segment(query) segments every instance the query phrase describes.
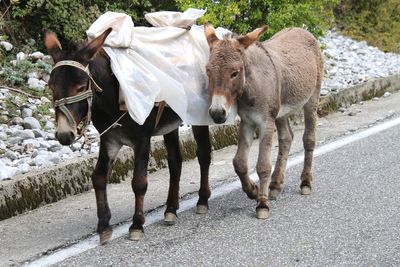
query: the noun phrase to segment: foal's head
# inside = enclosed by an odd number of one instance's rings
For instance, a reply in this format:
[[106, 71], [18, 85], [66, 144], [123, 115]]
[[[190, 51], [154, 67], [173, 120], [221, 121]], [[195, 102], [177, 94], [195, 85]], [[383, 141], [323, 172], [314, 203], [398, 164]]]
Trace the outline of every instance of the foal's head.
[[209, 87], [211, 102], [209, 113], [215, 123], [225, 123], [232, 106], [235, 102], [237, 97], [243, 93], [243, 88], [245, 81], [244, 61], [243, 56], [245, 50], [252, 44], [267, 30], [266, 26], [257, 29], [247, 35], [234, 38], [227, 36], [221, 40], [216, 37], [215, 30], [212, 25], [205, 23], [205, 33], [210, 49], [210, 55], [208, 63], [206, 67], [207, 73], [209, 80]]
[[74, 47], [67, 51], [63, 50], [59, 41], [54, 33], [46, 31], [44, 38], [44, 43], [49, 53], [56, 64], [52, 70], [48, 84], [52, 91], [54, 104], [55, 102], [57, 128], [55, 135], [61, 144], [66, 145], [72, 144], [77, 135], [77, 125], [86, 118], [89, 118], [92, 95], [91, 88], [89, 88], [90, 81], [88, 65], [102, 48], [104, 42], [111, 30], [110, 28], [93, 40], [80, 47]]

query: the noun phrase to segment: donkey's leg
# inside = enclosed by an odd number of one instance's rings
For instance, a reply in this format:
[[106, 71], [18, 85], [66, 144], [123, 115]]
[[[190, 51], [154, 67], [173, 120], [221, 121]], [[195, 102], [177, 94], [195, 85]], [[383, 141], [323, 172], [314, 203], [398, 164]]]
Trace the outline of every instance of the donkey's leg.
[[301, 195], [307, 195], [311, 194], [312, 182], [313, 178], [312, 171], [312, 167], [313, 153], [316, 143], [316, 131], [317, 111], [319, 95], [319, 90], [317, 95], [312, 96], [309, 101], [305, 104], [304, 108], [305, 128], [303, 139], [304, 151], [305, 149], [304, 167], [301, 176]]
[[201, 182], [199, 192], [199, 199], [197, 203], [197, 207], [196, 212], [198, 214], [206, 214], [208, 211], [208, 200], [211, 194], [209, 186], [209, 168], [211, 161], [211, 144], [209, 134], [209, 130], [208, 126], [193, 126], [192, 129], [197, 145], [197, 149], [196, 153], [200, 167], [201, 178]]
[[245, 192], [250, 199], [257, 199], [258, 195], [258, 188], [256, 184], [251, 180], [248, 174], [248, 156], [250, 147], [253, 141], [255, 128], [254, 126], [244, 121], [241, 121], [239, 129], [239, 138], [237, 151], [235, 156], [233, 160], [233, 163], [235, 171], [239, 177], [241, 182], [243, 191]]
[[279, 144], [279, 150], [278, 155], [273, 174], [272, 173], [271, 183], [269, 187], [270, 189], [270, 199], [276, 199], [278, 195], [282, 189], [282, 185], [284, 181], [284, 177], [287, 163], [288, 156], [292, 142], [293, 138], [293, 133], [291, 130], [289, 121], [287, 117], [276, 118], [275, 124], [277, 128]]
[[269, 216], [268, 193], [269, 179], [271, 174], [272, 164], [271, 159], [272, 139], [274, 131], [274, 120], [268, 118], [264, 124], [260, 126], [260, 135], [259, 152], [257, 164], [256, 168], [260, 181], [260, 187], [257, 205], [256, 212], [256, 217], [260, 219], [265, 219]]
[[167, 225], [171, 225], [175, 224], [176, 218], [176, 212], [179, 207], [179, 183], [181, 174], [182, 166], [182, 158], [179, 145], [179, 133], [178, 129], [177, 129], [165, 135], [164, 136], [164, 142], [166, 147], [170, 178], [169, 190], [167, 202], [167, 207], [164, 216], [164, 221]]
[[136, 142], [134, 151], [135, 155], [134, 166], [134, 173], [132, 181], [132, 188], [135, 194], [135, 212], [133, 218], [133, 222], [129, 229], [129, 239], [136, 241], [142, 238], [144, 233], [143, 229], [143, 225], [145, 221], [144, 214], [144, 197], [147, 190], [148, 183], [147, 176], [147, 168], [149, 159], [150, 143], [150, 136], [144, 136]]
[[108, 177], [111, 171], [111, 167], [122, 145], [116, 143], [110, 142], [105, 138], [101, 138], [99, 154], [96, 166], [93, 172], [92, 177], [92, 181], [95, 192], [96, 197], [97, 211], [98, 221], [97, 232], [100, 236], [100, 243], [105, 244], [111, 237], [112, 233], [112, 229], [109, 224], [111, 216], [110, 210], [108, 205], [107, 196], [107, 192], [106, 190]]

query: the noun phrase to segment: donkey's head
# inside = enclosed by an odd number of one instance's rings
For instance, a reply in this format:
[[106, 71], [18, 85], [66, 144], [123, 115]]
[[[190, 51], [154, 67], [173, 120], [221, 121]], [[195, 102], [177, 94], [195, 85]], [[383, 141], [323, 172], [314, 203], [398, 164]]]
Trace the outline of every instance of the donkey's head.
[[237, 97], [242, 95], [245, 81], [244, 60], [244, 51], [252, 44], [267, 30], [267, 26], [261, 27], [246, 35], [235, 38], [228, 36], [221, 40], [216, 37], [215, 30], [212, 25], [205, 23], [205, 33], [210, 49], [210, 55], [208, 63], [206, 67], [207, 73], [209, 80], [209, 88], [211, 103], [209, 113], [215, 123], [225, 123], [232, 106], [235, 102]]
[[90, 119], [90, 108], [92, 100], [91, 77], [89, 70], [89, 64], [96, 56], [101, 49], [106, 38], [111, 31], [111, 27], [99, 36], [90, 42], [80, 47], [73, 47], [67, 51], [63, 50], [59, 41], [54, 33], [45, 30], [44, 39], [44, 44], [56, 64], [53, 68], [48, 84], [52, 91], [54, 104], [56, 111], [56, 117], [57, 127], [55, 135], [61, 144], [66, 145], [72, 144], [77, 135], [77, 127], [81, 121]]

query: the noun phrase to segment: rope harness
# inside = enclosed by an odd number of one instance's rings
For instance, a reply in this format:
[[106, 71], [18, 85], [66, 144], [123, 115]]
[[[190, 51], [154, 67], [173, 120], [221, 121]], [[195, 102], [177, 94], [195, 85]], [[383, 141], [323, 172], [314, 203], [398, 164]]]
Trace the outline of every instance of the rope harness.
[[[69, 123], [72, 127], [77, 128], [79, 135], [76, 139], [75, 142], [83, 136], [85, 140], [84, 143], [85, 144], [89, 143], [86, 133], [86, 126], [90, 123], [91, 119], [91, 112], [93, 97], [93, 88], [98, 92], [103, 92], [102, 88], [95, 82], [89, 70], [89, 65], [85, 66], [78, 62], [70, 60], [64, 60], [59, 62], [53, 67], [52, 71], [57, 68], [61, 66], [69, 66], [77, 68], [83, 71], [87, 74], [89, 78], [88, 85], [86, 90], [74, 96], [67, 97], [59, 99], [54, 101], [54, 107], [59, 108], [61, 112], [65, 115]], [[69, 110], [65, 105], [76, 103], [84, 100], [87, 100], [88, 104], [88, 110], [87, 114], [84, 119], [82, 127], [79, 130], [78, 124]], [[92, 84], [94, 85], [92, 88]]]
[[[93, 99], [93, 89], [98, 92], [102, 92], [103, 90], [95, 81], [92, 76], [89, 70], [89, 65], [85, 66], [80, 63], [76, 61], [70, 60], [64, 60], [56, 63], [52, 70], [53, 71], [57, 68], [61, 66], [69, 66], [77, 68], [83, 71], [87, 74], [89, 78], [88, 85], [86, 90], [74, 96], [67, 97], [59, 99], [54, 101], [54, 107], [59, 108], [61, 112], [65, 115], [69, 123], [72, 127], [77, 128], [79, 135], [74, 142], [78, 141], [83, 135], [85, 140], [82, 146], [85, 144], [90, 144], [89, 140], [86, 133], [86, 126], [90, 123], [91, 119], [91, 111]], [[88, 112], [80, 129], [78, 129], [78, 124], [66, 105], [76, 103], [84, 100], [87, 100], [88, 104]], [[163, 101], [154, 104], [158, 107], [158, 111], [156, 116], [155, 127], [157, 127], [163, 112], [166, 105], [165, 101]], [[125, 115], [127, 112], [126, 110], [119, 118], [100, 134], [101, 136], [111, 129], [118, 126], [122, 126], [119, 122]]]

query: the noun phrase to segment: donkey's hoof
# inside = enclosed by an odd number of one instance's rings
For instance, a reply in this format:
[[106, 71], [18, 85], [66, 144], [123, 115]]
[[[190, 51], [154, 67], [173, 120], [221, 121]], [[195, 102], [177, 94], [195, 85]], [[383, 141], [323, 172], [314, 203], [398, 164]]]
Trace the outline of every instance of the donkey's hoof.
[[196, 214], [207, 214], [208, 212], [208, 207], [205, 205], [197, 205], [196, 212]]
[[174, 225], [176, 222], [177, 217], [176, 214], [175, 214], [171, 212], [166, 212], [164, 216], [164, 223], [167, 225]]
[[311, 189], [311, 188], [307, 186], [303, 186], [302, 188], [301, 186], [301, 195], [310, 195], [312, 190]]
[[280, 190], [276, 189], [272, 189], [270, 190], [270, 194], [269, 196], [271, 200], [276, 200], [279, 194], [280, 194]]
[[256, 218], [259, 219], [267, 219], [269, 215], [269, 209], [265, 208], [257, 208], [256, 211]]
[[144, 232], [142, 230], [138, 229], [132, 229], [134, 230], [129, 230], [129, 240], [136, 241], [138, 241], [142, 239], [144, 235]]
[[100, 238], [100, 245], [104, 245], [105, 244], [111, 239], [112, 235], [112, 228], [108, 228], [110, 229], [107, 229], [101, 233], [99, 234]]

